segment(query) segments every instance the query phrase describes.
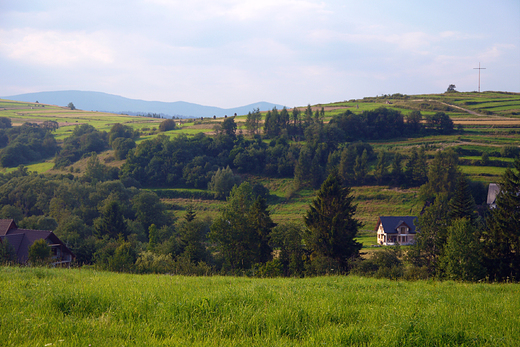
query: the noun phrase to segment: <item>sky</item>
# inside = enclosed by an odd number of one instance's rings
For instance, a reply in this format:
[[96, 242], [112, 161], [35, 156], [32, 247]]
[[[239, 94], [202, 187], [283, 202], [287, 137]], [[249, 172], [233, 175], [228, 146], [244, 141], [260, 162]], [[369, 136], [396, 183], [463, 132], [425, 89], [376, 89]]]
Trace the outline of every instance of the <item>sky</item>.
[[347, 100], [393, 93], [409, 94], [442, 93], [453, 83], [458, 91], [478, 91], [478, 65], [486, 69], [481, 71], [481, 90], [520, 92], [520, 0], [474, 1], [332, 0], [89, 0], [0, 0], [0, 96], [46, 91], [77, 90], [102, 92], [149, 101], [182, 101], [227, 108], [265, 101], [290, 107]]

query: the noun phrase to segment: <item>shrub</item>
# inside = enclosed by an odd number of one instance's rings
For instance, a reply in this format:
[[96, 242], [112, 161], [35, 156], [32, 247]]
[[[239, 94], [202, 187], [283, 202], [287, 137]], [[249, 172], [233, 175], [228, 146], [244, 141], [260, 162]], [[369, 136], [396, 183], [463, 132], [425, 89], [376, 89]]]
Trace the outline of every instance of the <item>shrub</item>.
[[159, 127], [159, 131], [162, 132], [171, 131], [169, 130], [174, 130], [176, 126], [175, 121], [171, 119], [167, 119], [160, 123]]
[[29, 262], [32, 264], [37, 264], [42, 265], [50, 259], [51, 255], [51, 250], [47, 242], [43, 239], [39, 239], [30, 246], [29, 251]]
[[501, 149], [500, 153], [502, 157], [513, 158], [514, 158], [520, 154], [520, 147], [510, 146], [505, 146]]

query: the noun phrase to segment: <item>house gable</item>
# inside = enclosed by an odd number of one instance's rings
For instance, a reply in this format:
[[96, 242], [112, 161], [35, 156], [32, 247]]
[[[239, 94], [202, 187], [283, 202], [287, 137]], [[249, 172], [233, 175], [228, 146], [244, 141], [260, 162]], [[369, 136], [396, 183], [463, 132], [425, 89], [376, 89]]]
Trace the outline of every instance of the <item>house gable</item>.
[[0, 236], [4, 236], [5, 235], [12, 229], [17, 229], [17, 227], [13, 219], [0, 219]]

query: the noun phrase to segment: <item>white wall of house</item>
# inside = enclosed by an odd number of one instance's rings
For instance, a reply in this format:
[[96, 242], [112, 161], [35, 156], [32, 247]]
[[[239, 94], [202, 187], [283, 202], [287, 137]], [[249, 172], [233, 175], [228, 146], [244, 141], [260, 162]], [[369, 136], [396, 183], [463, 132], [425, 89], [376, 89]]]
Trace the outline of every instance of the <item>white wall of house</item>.
[[409, 245], [414, 243], [415, 234], [410, 234], [407, 226], [403, 225], [398, 228], [398, 233], [393, 233], [389, 234], [384, 231], [382, 224], [380, 224], [377, 231], [377, 240], [378, 244], [385, 245], [395, 245], [397, 242], [401, 245]]

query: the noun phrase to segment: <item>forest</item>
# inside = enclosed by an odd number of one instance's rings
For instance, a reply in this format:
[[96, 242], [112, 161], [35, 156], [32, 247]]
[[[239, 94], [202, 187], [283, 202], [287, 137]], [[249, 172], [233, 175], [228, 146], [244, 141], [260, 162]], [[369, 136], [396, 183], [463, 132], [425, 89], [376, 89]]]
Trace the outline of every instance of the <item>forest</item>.
[[[334, 115], [325, 123], [323, 109], [313, 112], [310, 106], [303, 110], [274, 109], [264, 114], [255, 109], [246, 116], [245, 133], [231, 116], [215, 126], [215, 136], [205, 134], [166, 136], [176, 126], [174, 121], [164, 121], [159, 127], [161, 135], [138, 143], [140, 132], [118, 122], [105, 132], [87, 124], [78, 125], [59, 147], [52, 134], [57, 124], [25, 124], [13, 128], [10, 119], [2, 118], [0, 162], [5, 167], [19, 166], [16, 170], [0, 175], [0, 218], [13, 219], [22, 228], [52, 230], [75, 253], [77, 265], [130, 273], [224, 274], [258, 276], [311, 276], [334, 273], [410, 279], [433, 278], [469, 281], [518, 279], [520, 265], [518, 232], [519, 219], [520, 161], [516, 150], [501, 151], [506, 156], [517, 157], [513, 168], [508, 168], [503, 175], [496, 209], [482, 208], [487, 192], [484, 183], [469, 180], [458, 167], [461, 148], [439, 150], [428, 154], [426, 146], [413, 146], [407, 155], [384, 149], [375, 149], [368, 141], [399, 139], [405, 134], [417, 138], [458, 132], [449, 116], [444, 111], [423, 115], [417, 110], [404, 115], [395, 109], [381, 107], [356, 114], [348, 110]], [[367, 258], [362, 256], [361, 243], [355, 240], [363, 225], [357, 218], [351, 187], [366, 185], [417, 188], [423, 208], [418, 220], [419, 233], [415, 245], [408, 247], [387, 247]], [[268, 202], [271, 198], [269, 189], [248, 179], [252, 176], [270, 178], [291, 178], [293, 191], [309, 188], [315, 190], [315, 195], [300, 222], [272, 222]], [[164, 203], [155, 188], [196, 188], [206, 190], [224, 204], [216, 218], [201, 217], [189, 205], [180, 218], [171, 213], [177, 206]], [[69, 166], [71, 171], [58, 174], [38, 174], [18, 165], [53, 156], [56, 170]], [[120, 168], [106, 165], [97, 156], [108, 148], [113, 150], [115, 160], [124, 160]], [[4, 262], [13, 261], [8, 244], [3, 244], [0, 254]], [[87, 166], [79, 176], [73, 166], [81, 158], [87, 158]], [[46, 259], [33, 259], [34, 263], [44, 263]], [[376, 162], [371, 170], [368, 162]]]

